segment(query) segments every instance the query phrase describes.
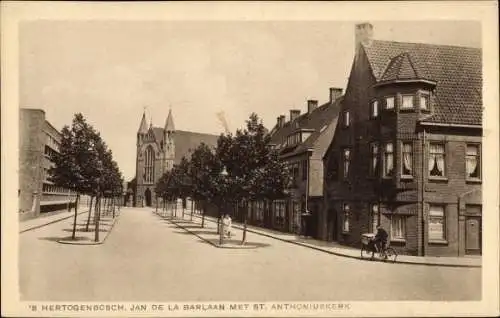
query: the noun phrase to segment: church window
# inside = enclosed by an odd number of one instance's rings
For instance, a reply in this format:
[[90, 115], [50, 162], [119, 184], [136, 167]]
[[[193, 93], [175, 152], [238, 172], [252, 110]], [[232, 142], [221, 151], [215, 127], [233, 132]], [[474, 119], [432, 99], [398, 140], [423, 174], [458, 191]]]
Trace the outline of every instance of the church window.
[[154, 181], [154, 156], [155, 156], [153, 148], [150, 146], [146, 148], [145, 155], [144, 176], [144, 182], [147, 183], [153, 183]]

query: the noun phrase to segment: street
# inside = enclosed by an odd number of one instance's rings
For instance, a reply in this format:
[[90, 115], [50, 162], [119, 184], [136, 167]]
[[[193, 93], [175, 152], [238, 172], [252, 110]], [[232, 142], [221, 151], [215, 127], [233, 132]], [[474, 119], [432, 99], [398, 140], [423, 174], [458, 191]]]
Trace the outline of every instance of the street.
[[93, 246], [66, 245], [57, 243], [56, 239], [68, 234], [63, 230], [71, 228], [72, 220], [65, 220], [20, 235], [20, 280], [21, 300], [54, 301], [159, 301], [306, 301], [435, 300], [479, 300], [481, 292], [481, 268], [456, 268], [432, 266], [421, 266], [362, 261], [332, 255], [248, 232], [248, 241], [262, 244], [257, 249], [222, 249], [216, 248], [154, 214], [153, 209], [123, 208], [120, 218], [104, 244]]

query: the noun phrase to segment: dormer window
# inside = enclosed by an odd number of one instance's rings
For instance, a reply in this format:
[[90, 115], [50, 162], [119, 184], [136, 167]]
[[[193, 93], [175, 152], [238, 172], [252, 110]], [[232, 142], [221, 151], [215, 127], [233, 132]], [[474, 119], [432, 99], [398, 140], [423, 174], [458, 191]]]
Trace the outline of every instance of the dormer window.
[[429, 95], [421, 95], [420, 98], [420, 109], [424, 110], [428, 110], [429, 108]]
[[378, 101], [374, 100], [376, 101], [372, 101], [371, 106], [371, 117], [373, 118], [377, 118], [378, 116]]
[[394, 104], [395, 99], [392, 95], [391, 97], [386, 97], [386, 109], [394, 109], [394, 106], [395, 102]]
[[413, 103], [414, 97], [413, 99], [413, 95], [403, 95], [402, 98], [402, 103], [401, 108], [404, 109], [410, 109], [414, 107]]

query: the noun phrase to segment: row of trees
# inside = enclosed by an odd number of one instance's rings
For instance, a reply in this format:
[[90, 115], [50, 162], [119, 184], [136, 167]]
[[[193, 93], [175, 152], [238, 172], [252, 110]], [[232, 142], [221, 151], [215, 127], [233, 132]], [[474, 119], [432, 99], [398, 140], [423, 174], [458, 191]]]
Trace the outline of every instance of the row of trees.
[[101, 137], [99, 132], [88, 124], [81, 112], [74, 115], [71, 127], [65, 125], [61, 131], [62, 136], [59, 151], [51, 158], [55, 165], [49, 171], [49, 180], [56, 185], [70, 189], [77, 193], [72, 234], [72, 239], [76, 239], [77, 211], [81, 193], [91, 197], [89, 212], [85, 231], [89, 231], [93, 202], [95, 198], [94, 218], [95, 240], [99, 242], [99, 223], [101, 215], [101, 202], [104, 197], [104, 205], [114, 212], [116, 199], [122, 195], [123, 179], [117, 164], [113, 159], [112, 152]]
[[[241, 204], [246, 208], [249, 202], [257, 200], [267, 202], [284, 197], [290, 181], [289, 171], [283, 162], [279, 160], [278, 153], [270, 143], [270, 137], [258, 116], [254, 112], [247, 121], [244, 129], [237, 130], [235, 134], [227, 133], [220, 136], [214, 149], [203, 143], [192, 152], [190, 159], [183, 158], [181, 162], [163, 175], [156, 185], [157, 196], [163, 198], [164, 202], [170, 200], [189, 197], [198, 202], [204, 203], [209, 202], [218, 207], [220, 220], [223, 214], [229, 212], [228, 206], [237, 207]], [[246, 243], [247, 213], [243, 213], [243, 219], [244, 227], [242, 245]], [[202, 204], [202, 228], [205, 220], [206, 205]], [[221, 244], [224, 232], [220, 231]]]

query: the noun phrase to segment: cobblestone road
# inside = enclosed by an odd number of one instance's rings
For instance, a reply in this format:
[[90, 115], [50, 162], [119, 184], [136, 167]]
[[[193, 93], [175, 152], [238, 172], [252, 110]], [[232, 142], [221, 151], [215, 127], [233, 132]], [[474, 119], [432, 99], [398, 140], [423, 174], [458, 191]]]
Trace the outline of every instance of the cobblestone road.
[[[247, 237], [249, 241], [261, 243], [262, 247], [255, 249], [218, 249], [153, 214], [151, 209], [125, 208], [105, 244], [98, 246], [80, 246], [59, 244], [54, 240], [67, 235], [66, 230], [71, 228], [71, 220], [63, 221], [20, 235], [20, 287], [23, 300], [80, 301], [281, 301], [376, 300], [479, 300], [481, 291], [481, 268], [451, 268], [379, 263], [356, 260], [335, 256], [250, 233]], [[190, 230], [205, 231], [201, 227]]]

